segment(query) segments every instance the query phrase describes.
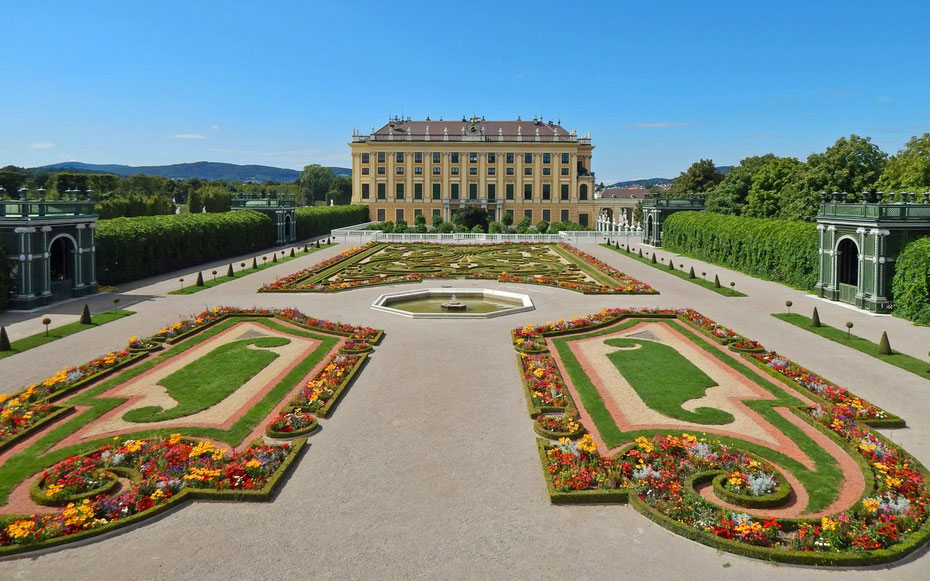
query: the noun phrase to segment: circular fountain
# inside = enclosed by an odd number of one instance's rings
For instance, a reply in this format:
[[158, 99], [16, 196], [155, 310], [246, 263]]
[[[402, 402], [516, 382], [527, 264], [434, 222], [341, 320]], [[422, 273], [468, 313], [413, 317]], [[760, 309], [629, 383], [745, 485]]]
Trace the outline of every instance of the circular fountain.
[[476, 288], [432, 288], [382, 294], [373, 304], [371, 308], [411, 318], [461, 318], [482, 319], [496, 317], [536, 309], [528, 295], [504, 291]]

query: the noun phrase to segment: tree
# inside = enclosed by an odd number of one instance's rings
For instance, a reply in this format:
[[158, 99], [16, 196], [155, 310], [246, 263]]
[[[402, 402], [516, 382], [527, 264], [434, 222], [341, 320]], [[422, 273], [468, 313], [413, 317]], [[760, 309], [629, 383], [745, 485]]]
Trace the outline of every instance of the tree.
[[874, 190], [885, 164], [887, 155], [871, 142], [869, 137], [863, 138], [853, 134], [839, 139], [823, 153], [809, 155], [805, 169], [783, 192], [781, 218], [812, 221], [819, 210], [820, 192], [860, 193]]
[[732, 167], [718, 186], [708, 192], [706, 200], [706, 208], [708, 212], [735, 215], [742, 214], [749, 191], [752, 186], [752, 179], [762, 166], [776, 158], [772, 153], [761, 156], [754, 156], [743, 159], [739, 165]]
[[885, 166], [881, 177], [878, 183], [878, 189], [885, 191], [920, 191], [924, 192], [930, 190], [930, 133], [924, 133], [921, 137], [914, 136], [907, 143], [904, 149], [898, 151], [896, 155], [890, 158]]
[[486, 231], [489, 220], [488, 214], [486, 210], [478, 206], [473, 206], [469, 205], [462, 208], [453, 213], [452, 220], [454, 224], [463, 226], [470, 231], [477, 225], [482, 226], [482, 231]]
[[709, 159], [701, 159], [690, 166], [687, 171], [681, 173], [673, 182], [667, 193], [669, 197], [682, 197], [690, 193], [704, 193], [708, 192], [718, 185], [724, 179], [724, 175], [717, 172], [713, 161]]
[[520, 220], [517, 224], [515, 228], [517, 233], [521, 234], [526, 233], [528, 229], [531, 225], [531, 219], [526, 216]]
[[298, 180], [299, 184], [298, 203], [302, 204], [309, 205], [316, 201], [323, 201], [333, 179], [334, 175], [331, 169], [317, 164], [313, 164], [304, 167]]
[[513, 224], [514, 218], [512, 213], [508, 212], [504, 212], [501, 218], [501, 222], [507, 229]]
[[550, 225], [548, 221], [542, 219], [536, 226], [537, 233], [544, 234], [548, 231]]
[[775, 217], [780, 214], [781, 204], [781, 195], [786, 186], [796, 180], [802, 165], [796, 158], [774, 158], [764, 165], [756, 172], [751, 181], [751, 186], [746, 199], [744, 214], [751, 217]]
[[350, 179], [340, 175], [332, 180], [326, 193], [326, 200], [333, 200], [333, 205], [346, 205], [351, 203], [352, 191], [352, 184]]

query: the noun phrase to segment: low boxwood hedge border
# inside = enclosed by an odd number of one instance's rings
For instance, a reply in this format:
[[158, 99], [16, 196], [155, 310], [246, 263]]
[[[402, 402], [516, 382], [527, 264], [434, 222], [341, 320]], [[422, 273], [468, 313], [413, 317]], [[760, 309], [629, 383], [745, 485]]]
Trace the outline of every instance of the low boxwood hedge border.
[[578, 439], [586, 433], [586, 429], [579, 423], [579, 428], [572, 432], [562, 433], [549, 430], [539, 425], [539, 418], [544, 414], [538, 414], [534, 420], [533, 429], [538, 435], [551, 440], [558, 440], [561, 438], [568, 438], [572, 440]]
[[362, 353], [360, 358], [344, 377], [342, 383], [335, 389], [333, 394], [315, 413], [318, 417], [327, 418], [332, 414], [343, 394], [348, 388], [357, 374], [358, 374], [368, 359], [368, 353]]
[[307, 427], [289, 432], [276, 431], [271, 429], [270, 427], [266, 427], [265, 433], [268, 437], [276, 439], [291, 439], [303, 436], [309, 435], [319, 429], [320, 425], [315, 416], [313, 420]]
[[781, 507], [788, 501], [791, 494], [791, 488], [784, 476], [780, 472], [777, 476], [779, 482], [778, 486], [773, 493], [761, 496], [755, 496], [737, 493], [727, 489], [722, 483], [727, 477], [727, 473], [720, 473], [712, 479], [713, 493], [720, 499], [735, 505], [751, 509], [763, 509]]
[[69, 414], [76, 409], [72, 406], [53, 406], [54, 410], [48, 415], [38, 421], [26, 429], [0, 441], [0, 452], [4, 451], [22, 439], [28, 437], [37, 431], [42, 429], [47, 425]]
[[[119, 520], [110, 522], [94, 528], [70, 535], [57, 537], [28, 545], [11, 545], [0, 548], [0, 557], [28, 552], [32, 555], [37, 551], [47, 550], [65, 544], [70, 544], [102, 535], [136, 524], [180, 506], [184, 501], [193, 499], [227, 501], [266, 501], [272, 498], [280, 481], [290, 473], [295, 462], [305, 449], [306, 439], [302, 438], [289, 442], [292, 450], [261, 490], [223, 490], [184, 488], [166, 502]], [[18, 515], [6, 515], [14, 518]]]
[[96, 497], [97, 495], [110, 493], [118, 484], [117, 476], [113, 471], [107, 470], [98, 470], [108, 475], [108, 479], [106, 483], [92, 490], [82, 493], [54, 499], [49, 499], [41, 485], [42, 478], [36, 479], [30, 487], [29, 496], [34, 503], [44, 506], [52, 506], [56, 507], [65, 506], [72, 502], [76, 503], [88, 498]]

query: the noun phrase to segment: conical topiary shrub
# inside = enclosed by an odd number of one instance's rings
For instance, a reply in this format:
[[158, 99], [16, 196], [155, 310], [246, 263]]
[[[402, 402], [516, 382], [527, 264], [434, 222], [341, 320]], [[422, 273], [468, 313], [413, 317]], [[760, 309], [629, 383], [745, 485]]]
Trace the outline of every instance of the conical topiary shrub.
[[668, 263], [668, 269], [673, 271], [674, 269], [675, 271], [674, 262], [674, 261], [670, 259]]
[[84, 325], [88, 325], [92, 324], [92, 320], [88, 304], [85, 303], [83, 307], [82, 313], [80, 319], [80, 323]]
[[10, 351], [12, 350], [10, 342], [5, 327], [0, 327], [0, 351]]
[[714, 282], [714, 288], [720, 288], [719, 276], [717, 275], [715, 275]]
[[311, 250], [309, 248], [309, 244], [305, 244], [303, 251], [306, 253], [307, 253]]
[[651, 256], [651, 261], [654, 265], [655, 264], [657, 263], [656, 254], [654, 251]]
[[204, 281], [203, 277], [202, 272], [198, 272], [198, 276], [196, 280], [196, 286], [201, 287], [205, 286], [204, 285]]
[[694, 279], [695, 277], [695, 272], [692, 265], [689, 272], [689, 277], [690, 279]]
[[258, 257], [253, 257], [252, 268], [253, 269], [258, 269], [257, 258]]
[[272, 255], [274, 256], [273, 257], [272, 262], [276, 263], [278, 262], [277, 258], [277, 254], [276, 253]]
[[235, 276], [234, 273], [233, 265], [230, 263], [227, 270], [226, 276], [231, 278]]
[[291, 248], [290, 251], [289, 255], [290, 257], [294, 257], [295, 256], [295, 252], [294, 248]]
[[887, 334], [888, 333], [883, 331], [878, 347], [878, 354], [883, 355], [891, 355], [893, 352], [890, 346]]
[[811, 319], [811, 327], [820, 327], [821, 323], [818, 311], [816, 307], [814, 307]]
[[639, 250], [639, 257], [642, 258], [643, 258], [643, 254], [642, 249], [641, 247]]
[[319, 240], [316, 240], [315, 244], [315, 248], [320, 248], [320, 244]]

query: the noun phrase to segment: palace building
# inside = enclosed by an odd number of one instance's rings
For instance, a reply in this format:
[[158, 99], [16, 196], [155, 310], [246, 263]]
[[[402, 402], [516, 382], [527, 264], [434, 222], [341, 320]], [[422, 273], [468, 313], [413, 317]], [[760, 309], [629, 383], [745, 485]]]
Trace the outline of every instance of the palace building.
[[534, 225], [540, 221], [571, 221], [592, 227], [600, 211], [594, 193], [595, 177], [591, 169], [592, 150], [590, 134], [582, 137], [556, 123], [541, 120], [491, 121], [475, 117], [459, 121], [431, 120], [416, 121], [395, 117], [381, 128], [365, 136], [354, 131], [351, 144], [352, 166], [352, 203], [369, 205], [370, 219], [413, 222], [422, 213], [430, 223], [435, 215], [449, 221], [457, 209], [470, 205], [486, 208], [492, 220], [499, 220], [509, 212], [516, 223], [528, 216]]

